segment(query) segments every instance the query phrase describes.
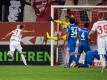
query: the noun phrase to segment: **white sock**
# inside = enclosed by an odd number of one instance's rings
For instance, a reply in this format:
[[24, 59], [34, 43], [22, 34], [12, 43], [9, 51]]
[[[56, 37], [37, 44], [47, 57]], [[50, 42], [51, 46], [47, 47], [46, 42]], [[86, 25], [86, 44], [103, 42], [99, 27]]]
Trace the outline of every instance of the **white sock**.
[[101, 66], [103, 67], [107, 66], [106, 65], [105, 57], [102, 55], [100, 55]]
[[23, 60], [24, 65], [27, 65], [26, 60], [23, 54], [21, 54], [22, 62]]

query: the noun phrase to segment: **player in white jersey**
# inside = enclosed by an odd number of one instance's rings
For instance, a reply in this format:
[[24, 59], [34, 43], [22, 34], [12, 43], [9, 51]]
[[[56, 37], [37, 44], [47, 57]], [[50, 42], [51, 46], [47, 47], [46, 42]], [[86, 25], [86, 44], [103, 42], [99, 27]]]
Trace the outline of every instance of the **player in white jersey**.
[[17, 50], [21, 55], [22, 60], [25, 66], [26, 65], [27, 65], [25, 58], [22, 52], [21, 42], [20, 44], [22, 37], [23, 33], [28, 32], [35, 32], [33, 31], [24, 30], [24, 27], [26, 26], [22, 25], [17, 25], [17, 28], [9, 33], [4, 37], [1, 39], [3, 40], [7, 38], [7, 37], [11, 35], [9, 47], [10, 48], [10, 52], [9, 50], [7, 54], [11, 56], [13, 56], [15, 50]]
[[93, 24], [93, 26], [89, 34], [89, 39], [90, 37], [90, 35], [94, 33], [96, 30], [97, 32], [97, 39], [98, 51], [99, 56], [100, 54], [100, 59], [102, 68], [102, 72], [101, 70], [102, 73], [106, 65], [105, 58], [107, 47], [107, 20], [104, 20], [104, 13], [99, 13], [98, 16], [99, 20]]

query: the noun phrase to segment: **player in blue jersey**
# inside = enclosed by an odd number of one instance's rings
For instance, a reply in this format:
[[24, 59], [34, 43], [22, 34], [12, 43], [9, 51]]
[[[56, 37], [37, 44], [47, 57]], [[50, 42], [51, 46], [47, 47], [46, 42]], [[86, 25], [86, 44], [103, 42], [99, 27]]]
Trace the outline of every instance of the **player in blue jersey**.
[[98, 54], [98, 50], [91, 50], [93, 51], [88, 51], [86, 54], [85, 60], [85, 64], [94, 65], [94, 58], [98, 59], [99, 61], [100, 59], [100, 58]]
[[[79, 67], [87, 67], [95, 65], [94, 64], [94, 59], [97, 58], [95, 59], [100, 60], [100, 57], [98, 53], [98, 50], [90, 50], [92, 51], [88, 51], [86, 54], [85, 59], [85, 64], [83, 64], [79, 63]], [[107, 62], [107, 50], [106, 53], [105, 58]]]
[[85, 53], [88, 51], [90, 51], [90, 46], [88, 38], [89, 33], [88, 26], [90, 24], [86, 23], [85, 23], [83, 28], [79, 31], [80, 39], [80, 44], [78, 48], [78, 57], [77, 55], [79, 61], [80, 56], [83, 51], [85, 51]]
[[78, 62], [78, 60], [76, 56], [75, 57], [76, 48], [76, 44], [78, 37], [79, 29], [77, 25], [74, 23], [76, 22], [74, 18], [71, 18], [70, 20], [70, 24], [67, 28], [67, 32], [68, 36], [67, 42], [69, 49], [69, 56], [70, 54], [69, 59], [67, 66], [68, 67], [70, 67], [70, 64], [73, 62], [71, 61], [75, 61], [77, 66]]

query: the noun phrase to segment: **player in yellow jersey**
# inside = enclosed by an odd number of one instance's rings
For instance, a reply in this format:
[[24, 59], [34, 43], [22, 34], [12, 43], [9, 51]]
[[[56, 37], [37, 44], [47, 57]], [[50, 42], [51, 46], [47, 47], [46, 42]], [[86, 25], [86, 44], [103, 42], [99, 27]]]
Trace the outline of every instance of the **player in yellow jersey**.
[[70, 16], [65, 16], [66, 20], [55, 20], [51, 18], [50, 17], [50, 21], [52, 21], [58, 24], [64, 25], [66, 27], [70, 25], [70, 18], [76, 18], [72, 15]]
[[[65, 16], [66, 20], [56, 20], [52, 19], [52, 18], [51, 16], [49, 21], [52, 21], [58, 24], [64, 25], [65, 27], [65, 28], [70, 25], [70, 18], [76, 18], [72, 15], [70, 16]], [[67, 34], [65, 32], [62, 36], [58, 37], [60, 36], [55, 36], [53, 37], [49, 36], [48, 32], [46, 32], [47, 39], [51, 39], [56, 41], [60, 39], [63, 39], [65, 42], [67, 38]], [[64, 28], [64, 30], [65, 30], [65, 29]]]
[[[75, 19], [74, 16], [65, 16], [66, 20], [55, 20], [51, 18], [50, 17], [50, 21], [52, 21], [60, 25], [64, 25], [65, 26], [62, 30], [63, 34], [60, 36], [55, 36], [53, 37], [49, 36], [48, 32], [46, 35], [47, 35], [47, 39], [58, 41], [59, 40], [63, 40], [64, 41], [64, 45], [63, 43], [64, 47], [63, 45], [64, 51], [64, 63], [66, 68], [68, 62], [69, 56], [68, 52], [69, 54], [67, 44], [68, 44], [67, 39], [68, 39], [68, 35], [66, 31], [66, 28], [70, 25], [70, 21], [72, 21], [72, 19]], [[77, 22], [74, 23], [77, 25]]]
[[65, 42], [67, 38], [67, 35], [65, 34], [61, 36], [53, 36], [55, 37], [50, 36], [48, 32], [46, 32], [46, 35], [47, 39], [58, 41], [59, 39], [63, 39]]

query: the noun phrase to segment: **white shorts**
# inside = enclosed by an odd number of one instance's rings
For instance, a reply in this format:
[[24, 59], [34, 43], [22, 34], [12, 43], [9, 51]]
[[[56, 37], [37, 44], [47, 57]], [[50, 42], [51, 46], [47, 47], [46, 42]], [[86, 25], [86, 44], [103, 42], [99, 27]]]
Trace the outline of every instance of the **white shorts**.
[[20, 42], [12, 40], [11, 42], [10, 40], [10, 46], [9, 44], [10, 48], [10, 51], [14, 51], [17, 50], [18, 52], [22, 52], [22, 48]]
[[97, 39], [98, 50], [98, 54], [106, 54], [107, 46], [107, 37], [102, 37]]

